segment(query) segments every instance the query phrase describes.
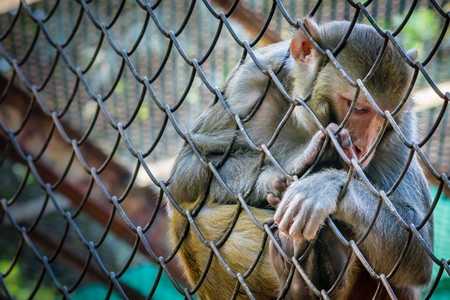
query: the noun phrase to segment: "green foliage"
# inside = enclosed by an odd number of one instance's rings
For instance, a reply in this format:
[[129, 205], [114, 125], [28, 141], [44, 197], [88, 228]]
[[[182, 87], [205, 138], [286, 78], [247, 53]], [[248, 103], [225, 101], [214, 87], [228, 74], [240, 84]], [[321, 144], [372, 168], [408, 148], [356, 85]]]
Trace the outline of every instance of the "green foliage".
[[149, 119], [150, 115], [150, 110], [148, 106], [144, 105], [142, 105], [139, 110], [137, 116], [138, 117], [140, 121], [144, 121], [148, 119]]
[[[36, 284], [36, 282], [29, 281], [24, 279], [26, 277], [21, 270], [20, 265], [16, 264], [13, 269], [4, 280], [8, 289], [9, 293], [17, 300], [24, 299], [29, 299], [30, 296]], [[47, 300], [57, 299], [58, 292], [55, 288], [46, 286], [42, 283], [38, 292], [33, 299], [49, 299]], [[9, 268], [10, 264], [10, 260], [0, 260], [0, 271], [3, 273]], [[2, 295], [0, 291], [0, 296]]]
[[[414, 12], [399, 36], [402, 46], [406, 49], [417, 49], [421, 58], [428, 54], [424, 50], [429, 48], [426, 45], [435, 41], [440, 34], [441, 24], [437, 19], [433, 10], [421, 7]], [[404, 19], [405, 15], [396, 15], [393, 19], [393, 27], [396, 28], [401, 24]]]
[[[410, 18], [399, 34], [396, 39], [402, 46], [405, 50], [416, 49], [418, 52], [418, 59], [420, 60], [427, 56], [427, 51], [431, 50], [430, 45], [434, 44], [440, 33], [442, 28], [442, 22], [439, 22], [436, 17], [436, 13], [434, 10], [422, 7], [420, 7], [415, 10]], [[407, 11], [403, 13], [393, 16], [392, 20], [388, 20], [381, 16], [376, 21], [377, 23], [382, 29], [394, 31], [399, 27], [406, 17]], [[365, 18], [364, 23], [367, 24], [371, 24]]]

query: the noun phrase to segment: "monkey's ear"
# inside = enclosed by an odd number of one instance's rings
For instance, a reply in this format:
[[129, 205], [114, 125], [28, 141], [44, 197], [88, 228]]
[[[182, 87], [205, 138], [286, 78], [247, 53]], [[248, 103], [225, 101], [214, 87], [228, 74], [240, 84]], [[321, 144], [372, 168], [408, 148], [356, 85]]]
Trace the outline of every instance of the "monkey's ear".
[[[308, 38], [306, 34], [300, 29], [295, 33], [292, 39], [290, 45], [290, 53], [293, 59], [299, 62], [309, 63], [317, 57], [318, 53], [314, 47], [312, 42]], [[303, 21], [305, 27], [313, 38], [317, 41], [320, 37], [320, 29], [315, 21], [309, 18], [305, 18]]]
[[413, 62], [416, 61], [418, 55], [418, 51], [416, 49], [412, 49], [410, 50], [406, 53], [407, 55]]

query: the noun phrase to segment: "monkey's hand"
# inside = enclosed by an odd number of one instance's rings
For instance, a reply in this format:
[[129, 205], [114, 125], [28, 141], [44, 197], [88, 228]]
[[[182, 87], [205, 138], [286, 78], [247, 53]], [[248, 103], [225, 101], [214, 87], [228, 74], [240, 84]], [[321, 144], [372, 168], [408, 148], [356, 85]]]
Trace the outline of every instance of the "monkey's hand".
[[[296, 155], [293, 159], [288, 161], [286, 171], [292, 174], [302, 174], [314, 163], [318, 156], [323, 146], [326, 136], [322, 131], [316, 132], [307, 146], [300, 155]], [[340, 126], [334, 123], [330, 123], [326, 128], [329, 129], [334, 133], [339, 143], [339, 145], [349, 158], [352, 158], [352, 147], [353, 147], [349, 131], [344, 128], [338, 134], [337, 132]], [[344, 164], [340, 165], [342, 162], [335, 167], [342, 168], [347, 168]], [[330, 149], [334, 149], [336, 145], [332, 144]], [[288, 181], [288, 186], [290, 183]]]
[[[274, 243], [278, 243], [285, 255], [289, 257], [299, 257], [306, 249], [309, 244], [306, 239], [293, 239], [282, 232], [275, 227], [272, 231], [277, 241], [270, 241], [269, 250], [270, 255], [274, 269], [277, 274], [280, 286], [283, 287], [288, 279], [292, 267], [292, 263], [285, 259], [283, 255], [278, 250]], [[297, 299], [302, 299], [307, 298], [307, 289], [302, 278], [298, 272], [295, 273], [288, 290], [284, 296], [284, 300]]]
[[342, 189], [343, 183], [327, 176], [321, 173], [317, 173], [303, 179], [293, 182], [286, 190], [278, 206], [273, 219], [278, 223], [278, 227], [282, 232], [291, 237], [297, 239], [304, 239], [311, 240], [315, 238], [319, 230], [322, 226], [326, 218], [337, 210], [338, 199]]
[[[293, 239], [279, 230], [276, 225], [271, 227], [275, 240], [270, 240], [269, 247], [269, 252], [273, 267], [277, 275], [280, 287], [285, 286], [291, 272], [292, 264], [290, 261], [285, 259], [285, 256], [295, 259], [294, 257], [299, 257], [306, 249], [309, 243], [306, 239]], [[294, 272], [294, 277], [284, 296], [284, 300], [299, 299], [307, 298], [307, 289], [302, 278], [301, 277], [298, 272]], [[266, 220], [264, 223], [272, 226], [274, 221], [272, 218]], [[283, 255], [279, 250], [281, 248]], [[274, 245], [278, 243], [278, 247]]]

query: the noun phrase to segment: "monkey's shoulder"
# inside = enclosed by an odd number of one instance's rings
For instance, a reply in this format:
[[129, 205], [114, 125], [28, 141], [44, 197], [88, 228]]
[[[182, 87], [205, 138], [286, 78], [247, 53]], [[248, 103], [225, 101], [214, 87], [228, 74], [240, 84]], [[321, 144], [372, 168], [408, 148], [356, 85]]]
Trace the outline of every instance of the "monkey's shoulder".
[[288, 55], [290, 40], [284, 41], [266, 46], [253, 52], [254, 54], [254, 58], [249, 54], [244, 61], [238, 68], [243, 72], [260, 70], [258, 65], [262, 67], [267, 70], [271, 69], [272, 70], [279, 68], [281, 64], [285, 61]]
[[258, 100], [265, 96], [266, 89], [271, 83], [271, 79], [267, 72], [270, 70], [274, 71], [279, 70], [283, 73], [282, 78], [287, 77], [286, 71], [283, 71], [284, 66], [289, 59], [289, 41], [285, 41], [265, 47], [257, 51], [255, 51], [253, 57], [250, 55], [230, 73], [225, 84], [222, 89], [225, 98], [233, 112], [241, 115], [245, 115], [251, 111]]

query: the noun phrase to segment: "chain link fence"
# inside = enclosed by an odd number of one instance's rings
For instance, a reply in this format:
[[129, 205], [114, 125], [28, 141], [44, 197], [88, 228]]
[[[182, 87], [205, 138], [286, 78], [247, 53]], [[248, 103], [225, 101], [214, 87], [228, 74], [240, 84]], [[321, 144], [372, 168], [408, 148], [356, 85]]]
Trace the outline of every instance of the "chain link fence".
[[[386, 36], [407, 49], [418, 48], [419, 56], [413, 67], [418, 76], [415, 82], [420, 139], [413, 141], [413, 148], [423, 164], [434, 198], [427, 220], [435, 216], [435, 246], [423, 243], [434, 263], [433, 281], [422, 292], [423, 298], [444, 299], [450, 295], [448, 236], [450, 209], [449, 194], [450, 149], [447, 145], [449, 69], [450, 40], [447, 34], [450, 4], [446, 1], [418, 1], [396, 0], [358, 2], [348, 1], [174, 1], [117, 1], [3, 0], [0, 6], [0, 299], [143, 299], [168, 299], [195, 298], [198, 286], [189, 288], [177, 261], [183, 239], [175, 247], [169, 242], [164, 197], [171, 167], [180, 148], [187, 139], [186, 133], [208, 105], [216, 100], [218, 88], [241, 58], [266, 45], [288, 39], [298, 26], [297, 19], [308, 15], [319, 21], [345, 19], [370, 24], [380, 31], [391, 30], [396, 34]], [[229, 277], [238, 287], [247, 279], [238, 273]], [[220, 258], [220, 241], [210, 246], [212, 256]], [[390, 286], [376, 274], [381, 289]], [[420, 238], [417, 228], [408, 226], [409, 232]], [[247, 290], [245, 296], [253, 299], [252, 290]], [[328, 297], [317, 289], [317, 296]]]

